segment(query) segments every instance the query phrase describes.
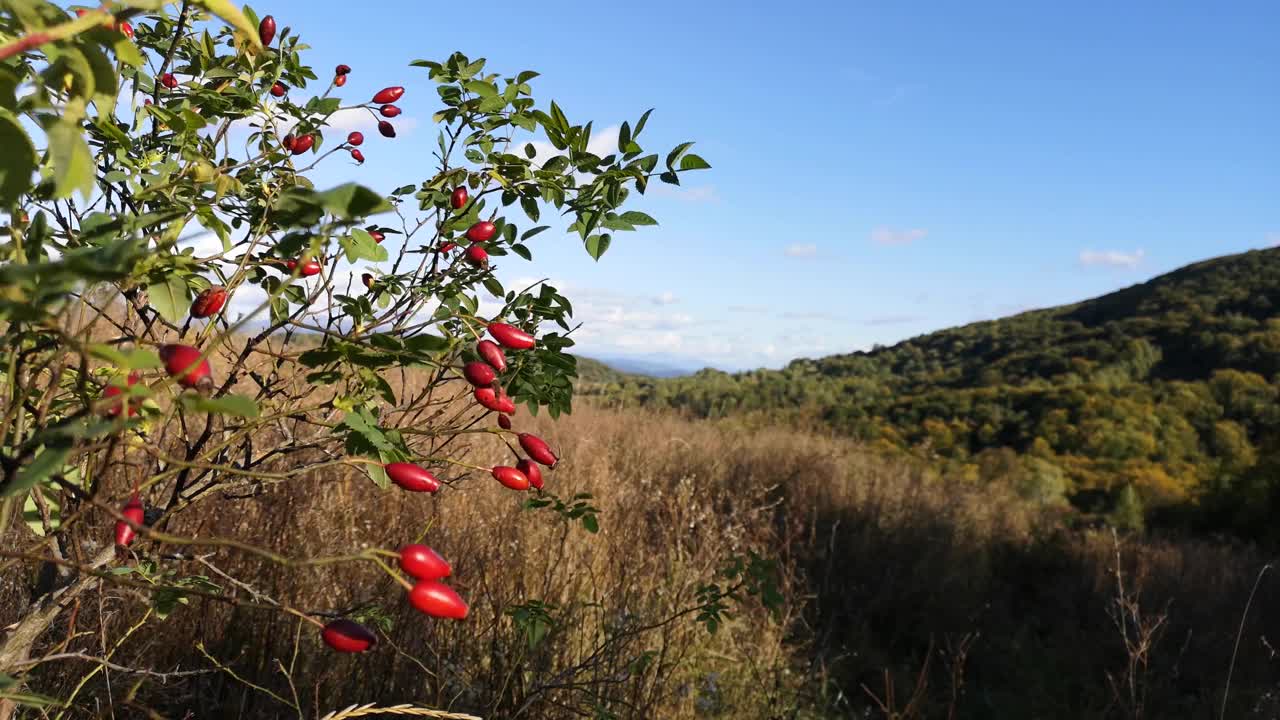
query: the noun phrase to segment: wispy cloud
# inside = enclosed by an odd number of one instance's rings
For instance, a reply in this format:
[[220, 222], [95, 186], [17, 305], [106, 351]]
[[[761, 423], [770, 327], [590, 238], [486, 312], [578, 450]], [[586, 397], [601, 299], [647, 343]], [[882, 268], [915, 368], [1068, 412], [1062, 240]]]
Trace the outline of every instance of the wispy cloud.
[[1145, 250], [1140, 248], [1131, 252], [1112, 250], [1099, 251], [1091, 250], [1084, 250], [1079, 254], [1079, 263], [1084, 266], [1097, 266], [1134, 269], [1142, 263], [1146, 256]]
[[864, 324], [875, 326], [895, 325], [919, 322], [924, 319], [922, 316], [909, 314], [888, 314], [886, 315], [874, 316], [867, 319]]
[[653, 304], [660, 305], [669, 305], [679, 302], [678, 298], [672, 291], [666, 291], [652, 298]]
[[1280, 247], [1280, 232], [1271, 232], [1266, 234], [1264, 243], [1266, 247]]
[[787, 257], [798, 258], [809, 258], [816, 255], [818, 249], [816, 244], [808, 243], [810, 244], [793, 244], [788, 246], [784, 249], [784, 253]]
[[870, 236], [872, 242], [882, 245], [907, 245], [922, 239], [928, 235], [928, 231], [924, 229], [911, 229], [897, 230], [884, 226], [873, 229]]
[[692, 203], [717, 203], [721, 200], [716, 186], [710, 185], [687, 187], [677, 187], [661, 183], [650, 183], [646, 194], [662, 197], [668, 197]]

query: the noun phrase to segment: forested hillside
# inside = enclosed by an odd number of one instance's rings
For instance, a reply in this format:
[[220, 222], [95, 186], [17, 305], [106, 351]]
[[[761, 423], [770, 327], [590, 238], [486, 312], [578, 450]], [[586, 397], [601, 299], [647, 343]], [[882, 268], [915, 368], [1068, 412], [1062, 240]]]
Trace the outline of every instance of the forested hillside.
[[1084, 510], [1116, 512], [1128, 524], [1150, 521], [1232, 529], [1254, 536], [1267, 534], [1280, 466], [1280, 414], [1276, 404], [1280, 369], [1280, 248], [1208, 260], [1094, 300], [936, 332], [868, 352], [794, 361], [783, 369], [730, 374], [710, 370], [678, 379], [612, 378], [605, 383], [584, 383], [583, 393], [605, 396], [611, 403], [674, 407], [705, 417], [752, 413], [775, 419], [811, 419], [857, 439], [926, 456], [978, 482], [999, 480], [1015, 483], [1023, 493], [1051, 502], [1069, 498]]

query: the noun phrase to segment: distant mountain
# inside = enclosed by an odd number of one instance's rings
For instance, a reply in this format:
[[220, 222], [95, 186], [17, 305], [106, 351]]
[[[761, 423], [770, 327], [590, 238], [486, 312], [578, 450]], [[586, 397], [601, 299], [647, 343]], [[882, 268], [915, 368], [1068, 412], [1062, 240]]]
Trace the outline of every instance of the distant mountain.
[[1280, 509], [1280, 248], [1211, 259], [1089, 301], [936, 332], [873, 351], [794, 361], [781, 370], [760, 370], [733, 374], [705, 370], [688, 377], [660, 380], [631, 378], [608, 399], [621, 403], [674, 407], [707, 417], [749, 412], [774, 416], [778, 421], [815, 421], [870, 443], [914, 452], [980, 481], [1001, 476], [1048, 500], [1070, 496], [1079, 504], [1128, 499], [1166, 512], [1193, 507], [1198, 518], [1213, 515], [1216, 525], [1262, 527], [1269, 507]]
[[680, 360], [671, 358], [659, 357], [595, 356], [591, 359], [623, 374], [639, 375], [654, 378], [670, 378], [693, 374], [700, 368], [682, 364]]

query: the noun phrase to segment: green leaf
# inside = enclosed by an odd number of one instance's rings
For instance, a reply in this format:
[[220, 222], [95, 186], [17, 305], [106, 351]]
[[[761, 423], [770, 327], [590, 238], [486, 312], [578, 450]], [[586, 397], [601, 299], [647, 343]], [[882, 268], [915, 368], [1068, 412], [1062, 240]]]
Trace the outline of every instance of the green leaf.
[[255, 418], [261, 414], [255, 401], [245, 396], [232, 394], [219, 398], [207, 398], [195, 394], [187, 393], [180, 396], [182, 404], [191, 411], [202, 412], [250, 418]]
[[347, 183], [315, 195], [316, 202], [323, 208], [337, 217], [346, 220], [360, 219], [373, 214], [392, 211], [392, 205], [380, 194], [366, 187], [353, 183]]
[[4, 152], [0, 153], [0, 206], [7, 207], [17, 202], [20, 196], [31, 186], [32, 176], [36, 168], [37, 160], [35, 148], [15, 116], [7, 109], [0, 107], [0, 147], [4, 147]]
[[356, 228], [352, 230], [351, 235], [339, 237], [339, 244], [344, 250], [348, 260], [353, 262], [363, 259], [371, 260], [377, 262], [384, 262], [388, 260], [388, 251], [376, 242], [366, 230]]
[[497, 88], [491, 83], [481, 80], [470, 80], [463, 83], [463, 87], [468, 91], [473, 93], [481, 97], [490, 97], [498, 94]]
[[539, 226], [529, 229], [521, 235], [520, 240], [525, 241], [547, 230], [551, 226]]
[[163, 365], [158, 355], [151, 351], [139, 348], [122, 351], [112, 346], [103, 344], [91, 344], [87, 346], [90, 355], [111, 363], [117, 368], [123, 370], [133, 370], [159, 368]]
[[592, 513], [582, 515], [581, 522], [584, 528], [589, 532], [594, 534], [598, 532], [599, 528], [597, 516]]
[[55, 182], [55, 193], [58, 198], [68, 198], [74, 191], [79, 190], [86, 201], [91, 199], [95, 181], [93, 156], [77, 122], [64, 120], [51, 126], [48, 133], [51, 161], [53, 167]]
[[624, 121], [620, 129], [617, 142], [618, 151], [622, 153], [627, 152], [627, 149], [631, 142], [632, 135], [629, 123]]
[[163, 283], [148, 285], [147, 290], [148, 302], [164, 319], [173, 324], [180, 323], [188, 310], [190, 302], [186, 283], [177, 274], [170, 274]]
[[670, 169], [674, 169], [676, 161], [695, 143], [691, 142], [686, 142], [678, 145], [668, 154], [666, 161], [666, 166]]
[[261, 51], [262, 45], [256, 27], [249, 21], [242, 11], [235, 7], [233, 3], [228, 0], [198, 0], [197, 4], [209, 12], [219, 17], [233, 27], [242, 38], [250, 43], [253, 48]]
[[606, 252], [611, 242], [611, 235], [607, 234], [589, 236], [585, 242], [586, 248], [589, 254], [593, 259], [598, 261], [601, 256]]
[[620, 216], [620, 219], [632, 225], [641, 226], [655, 226], [659, 223], [650, 216], [642, 212], [636, 211], [627, 211]]
[[695, 154], [689, 154], [680, 159], [680, 171], [692, 170], [709, 169], [712, 167], [701, 157]]
[[58, 445], [44, 448], [29, 464], [19, 470], [13, 481], [8, 485], [0, 489], [0, 497], [8, 497], [17, 495], [28, 490], [35, 485], [52, 475], [62, 470], [71, 451], [71, 446]]

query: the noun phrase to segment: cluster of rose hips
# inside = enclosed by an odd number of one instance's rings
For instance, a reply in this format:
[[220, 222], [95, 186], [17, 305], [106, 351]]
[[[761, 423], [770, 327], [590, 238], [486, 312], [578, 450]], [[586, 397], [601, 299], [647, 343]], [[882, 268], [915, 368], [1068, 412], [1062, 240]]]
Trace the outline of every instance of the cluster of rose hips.
[[[379, 106], [378, 113], [384, 118], [395, 118], [403, 112], [395, 103], [403, 96], [405, 89], [399, 86], [390, 86], [382, 89], [373, 95], [371, 103]], [[281, 141], [282, 148], [293, 155], [301, 155], [311, 150], [315, 143], [315, 137], [309, 134], [298, 136], [289, 133]], [[264, 47], [269, 46], [276, 36], [276, 22], [272, 15], [263, 17], [259, 25], [259, 37]], [[366, 160], [359, 147], [365, 141], [361, 132], [350, 132], [345, 143], [353, 160], [361, 164]], [[335, 68], [332, 84], [336, 87], [344, 87], [352, 70], [349, 65], [339, 64]], [[378, 129], [381, 135], [388, 138], [396, 138], [396, 128], [385, 119], [378, 122]], [[270, 93], [273, 97], [280, 98], [286, 95], [288, 88], [277, 80], [270, 89]]]
[[[452, 571], [450, 565], [434, 549], [422, 544], [410, 544], [404, 546], [396, 553], [400, 568], [416, 581], [411, 585], [402, 579], [396, 578], [409, 589], [408, 598], [411, 605], [420, 612], [436, 618], [462, 620], [467, 617], [469, 610], [467, 603], [450, 587], [441, 580], [450, 576]], [[350, 653], [359, 653], [370, 649], [376, 642], [376, 636], [365, 627], [349, 619], [339, 619], [330, 622], [324, 626], [321, 635], [323, 641], [335, 651]]]

